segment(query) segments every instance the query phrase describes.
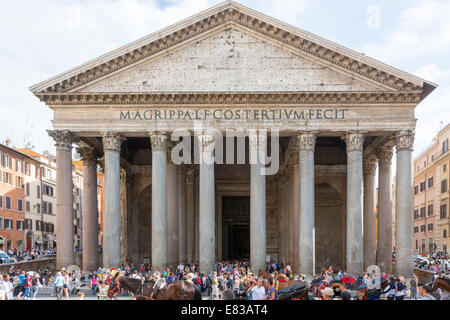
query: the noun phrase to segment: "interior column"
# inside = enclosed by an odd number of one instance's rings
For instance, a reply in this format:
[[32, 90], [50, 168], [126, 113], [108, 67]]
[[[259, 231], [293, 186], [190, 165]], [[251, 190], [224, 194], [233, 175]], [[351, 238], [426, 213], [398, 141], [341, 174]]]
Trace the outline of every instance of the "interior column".
[[97, 160], [98, 156], [94, 148], [90, 147], [83, 148], [78, 148], [78, 153], [80, 154], [83, 165], [83, 190], [82, 213], [82, 226], [83, 230], [82, 235], [83, 236], [82, 243], [83, 247], [82, 256], [82, 271], [88, 271], [97, 270], [98, 266], [98, 220], [97, 197]]
[[393, 241], [392, 236], [392, 192], [391, 169], [391, 161], [393, 153], [392, 147], [387, 146], [385, 147], [379, 147], [376, 152], [379, 166], [378, 191], [378, 225], [380, 226], [378, 229], [378, 243], [377, 264], [380, 268], [382, 272], [392, 273], [392, 245]]

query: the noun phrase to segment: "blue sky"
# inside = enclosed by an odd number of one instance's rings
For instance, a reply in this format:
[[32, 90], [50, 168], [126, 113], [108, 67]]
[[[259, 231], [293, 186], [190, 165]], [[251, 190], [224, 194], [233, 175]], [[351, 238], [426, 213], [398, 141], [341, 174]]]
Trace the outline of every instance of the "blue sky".
[[[52, 111], [29, 92], [29, 86], [53, 76], [210, 7], [223, 1], [195, 0], [69, 0], [62, 1], [50, 0], [1, 0], [0, 5], [0, 132], [0, 143], [9, 137], [15, 146], [22, 147], [27, 141], [34, 145], [37, 151], [49, 150], [54, 152], [53, 143], [44, 130], [51, 128]], [[439, 84], [439, 88], [417, 107], [416, 114], [418, 120], [415, 145], [415, 155], [429, 144], [441, 125], [450, 122], [450, 1], [429, 0], [425, 1], [405, 0], [362, 1], [358, 0], [285, 0], [269, 1], [241, 0], [242, 4], [374, 58], [398, 68]]]

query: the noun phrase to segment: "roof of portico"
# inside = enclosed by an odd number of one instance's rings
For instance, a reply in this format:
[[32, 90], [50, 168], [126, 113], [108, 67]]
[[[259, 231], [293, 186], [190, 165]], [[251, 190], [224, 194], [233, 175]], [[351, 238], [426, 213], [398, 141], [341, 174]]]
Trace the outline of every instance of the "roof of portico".
[[[250, 99], [257, 99], [259, 92], [240, 92], [238, 97], [234, 97], [232, 92], [169, 93], [165, 92], [139, 94], [121, 93], [90, 93], [86, 95], [76, 90], [94, 81], [101, 79], [180, 44], [225, 24], [234, 24], [262, 35], [291, 48], [326, 66], [372, 83], [383, 89], [382, 93], [388, 95], [384, 100], [379, 98], [380, 93], [362, 92], [341, 93], [331, 92], [316, 92], [311, 95], [327, 95], [330, 102], [342, 102], [351, 103], [361, 98], [383, 103], [396, 102], [418, 103], [435, 89], [437, 85], [347, 48], [231, 1], [227, 1], [122, 47], [79, 66], [30, 87], [31, 91], [42, 100], [55, 104], [64, 102], [85, 104], [94, 103], [111, 103], [114, 97], [120, 96], [122, 101], [129, 101], [129, 103], [156, 103], [161, 100], [170, 101], [176, 98], [180, 101], [184, 101], [194, 95], [197, 102], [199, 94], [207, 95], [205, 100], [210, 101], [211, 97], [219, 102], [223, 99], [237, 99], [246, 103], [245, 94]], [[294, 92], [272, 92], [273, 99], [285, 103], [293, 100], [308, 102], [309, 94]], [[330, 98], [329, 93], [335, 95], [334, 99]]]

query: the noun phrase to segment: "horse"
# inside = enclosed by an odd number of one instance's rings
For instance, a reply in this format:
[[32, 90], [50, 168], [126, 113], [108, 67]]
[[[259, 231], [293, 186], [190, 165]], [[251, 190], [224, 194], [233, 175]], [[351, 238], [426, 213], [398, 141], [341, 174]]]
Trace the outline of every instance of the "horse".
[[[436, 278], [431, 285], [432, 289], [432, 294], [435, 298], [439, 300], [443, 299], [447, 300], [449, 296], [450, 290], [450, 279], [442, 277], [438, 278]], [[442, 289], [442, 290], [447, 292], [448, 293], [443, 293], [443, 297], [442, 298], [438, 290], [438, 289]]]
[[156, 280], [144, 280], [120, 276], [117, 273], [112, 279], [108, 291], [108, 298], [112, 299], [119, 293], [121, 289], [125, 289], [134, 294], [137, 300], [202, 300], [201, 293], [196, 286], [189, 282], [184, 280], [171, 282], [165, 285], [164, 287], [154, 290]]

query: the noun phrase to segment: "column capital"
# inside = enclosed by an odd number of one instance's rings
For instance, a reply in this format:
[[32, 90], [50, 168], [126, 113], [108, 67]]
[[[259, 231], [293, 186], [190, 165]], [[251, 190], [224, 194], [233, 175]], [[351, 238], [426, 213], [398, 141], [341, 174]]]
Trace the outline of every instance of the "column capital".
[[152, 151], [166, 151], [167, 149], [167, 135], [165, 131], [151, 131], [153, 132], [149, 132], [149, 135], [151, 143]]
[[253, 130], [248, 133], [249, 142], [249, 146], [251, 151], [258, 151], [264, 149], [265, 149], [267, 141], [267, 132], [263, 131], [259, 132], [257, 130]]
[[393, 147], [389, 146], [381, 146], [383, 147], [378, 147], [376, 150], [376, 155], [378, 159], [380, 164], [391, 164], [392, 160], [393, 152]]
[[72, 149], [72, 143], [80, 141], [79, 140], [79, 138], [73, 134], [73, 133], [68, 130], [47, 130], [49, 136], [53, 138], [55, 142], [56, 149], [59, 150], [71, 151]]
[[356, 131], [348, 131], [344, 137], [341, 138], [346, 141], [347, 149], [347, 153], [353, 151], [358, 151], [362, 152], [363, 150], [363, 146], [365, 135], [366, 132]]
[[297, 133], [297, 148], [300, 150], [313, 151], [314, 153], [315, 149], [315, 146], [317, 131], [301, 131]]
[[93, 161], [97, 162], [98, 160], [98, 152], [92, 147], [79, 147], [78, 149], [77, 147], [77, 152], [80, 154], [82, 162], [83, 161]]
[[377, 166], [377, 161], [375, 160], [364, 160], [363, 163], [363, 174], [366, 175], [375, 175]]
[[402, 131], [395, 134], [396, 147], [397, 151], [404, 150], [413, 150], [414, 138], [414, 134], [416, 133], [412, 130], [408, 130], [406, 131]]
[[103, 134], [103, 146], [104, 150], [108, 150], [119, 151], [120, 153], [122, 143], [125, 139], [120, 133], [116, 132], [106, 132], [104, 133]]
[[199, 143], [199, 147], [201, 151], [210, 150], [212, 151], [215, 145], [216, 138], [216, 134], [214, 133], [204, 133], [197, 135], [197, 138]]

